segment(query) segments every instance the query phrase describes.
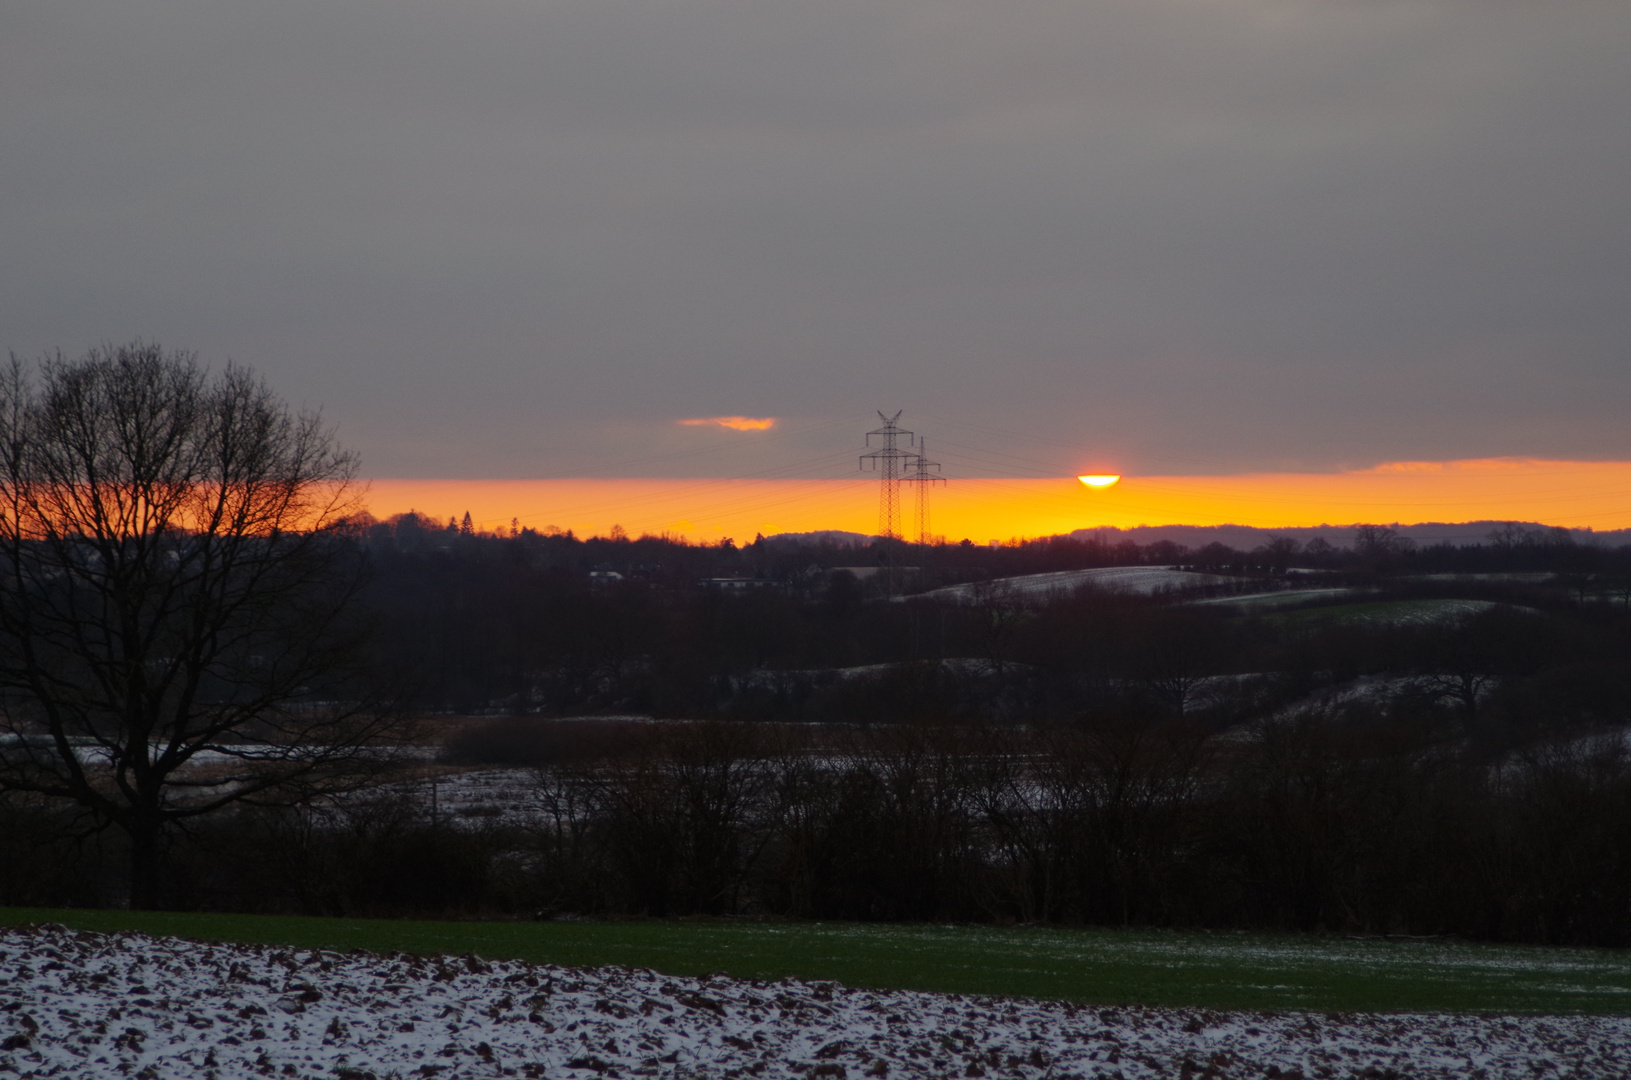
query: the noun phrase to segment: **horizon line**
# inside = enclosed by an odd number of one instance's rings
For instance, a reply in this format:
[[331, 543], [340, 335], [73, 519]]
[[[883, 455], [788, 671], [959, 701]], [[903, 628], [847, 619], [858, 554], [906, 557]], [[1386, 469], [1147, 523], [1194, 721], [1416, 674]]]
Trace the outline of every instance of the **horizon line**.
[[[929, 494], [929, 534], [977, 541], [1063, 534], [1103, 526], [1126, 528], [1180, 522], [1200, 527], [1311, 528], [1334, 522], [1413, 524], [1519, 520], [1569, 529], [1611, 531], [1631, 527], [1631, 461], [1581, 462], [1509, 457], [1426, 462], [1395, 462], [1344, 472], [1205, 475], [1126, 475], [1112, 488], [1088, 489], [1073, 474], [1041, 477], [955, 477]], [[359, 481], [359, 502], [380, 518], [412, 509], [434, 518], [462, 517], [467, 510], [483, 530], [522, 525], [595, 535], [619, 524], [627, 533], [670, 533], [705, 539], [830, 530], [873, 535], [883, 532], [878, 517], [878, 479], [859, 473], [811, 478], [766, 477], [380, 478]], [[913, 492], [901, 491], [904, 530], [918, 536]]]

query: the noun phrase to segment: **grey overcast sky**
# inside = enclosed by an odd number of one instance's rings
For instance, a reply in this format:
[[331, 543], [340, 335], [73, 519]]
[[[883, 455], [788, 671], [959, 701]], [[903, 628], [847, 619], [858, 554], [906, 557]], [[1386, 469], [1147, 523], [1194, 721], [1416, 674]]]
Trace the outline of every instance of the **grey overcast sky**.
[[[0, 12], [0, 346], [25, 356], [141, 337], [258, 368], [290, 399], [321, 405], [374, 477], [821, 474], [849, 458], [875, 407], [907, 409], [903, 422], [962, 447], [971, 469], [1069, 472], [1101, 461], [1127, 471], [1229, 472], [1503, 455], [1631, 460], [1631, 3], [1618, 0], [45, 0], [6, 0]], [[676, 423], [720, 414], [779, 418], [770, 433]]]

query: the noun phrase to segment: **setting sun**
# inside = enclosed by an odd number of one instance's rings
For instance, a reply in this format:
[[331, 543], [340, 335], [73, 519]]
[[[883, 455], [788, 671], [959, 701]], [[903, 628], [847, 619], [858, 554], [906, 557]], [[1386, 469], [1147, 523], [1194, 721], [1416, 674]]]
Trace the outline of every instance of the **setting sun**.
[[1083, 475], [1076, 477], [1080, 482], [1090, 488], [1098, 489], [1107, 488], [1117, 483], [1120, 478], [1120, 474], [1096, 474], [1092, 475]]

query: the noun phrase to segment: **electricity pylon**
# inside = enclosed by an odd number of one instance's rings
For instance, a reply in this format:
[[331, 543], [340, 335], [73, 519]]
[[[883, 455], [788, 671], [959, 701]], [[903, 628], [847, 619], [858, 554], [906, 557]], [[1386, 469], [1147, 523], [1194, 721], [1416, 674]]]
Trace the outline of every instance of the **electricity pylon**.
[[908, 446], [913, 445], [914, 434], [896, 426], [902, 411], [888, 417], [879, 410], [878, 414], [884, 426], [866, 434], [866, 446], [871, 447], [875, 437], [881, 440], [879, 448], [860, 457], [861, 468], [873, 467], [880, 473], [879, 534], [885, 541], [900, 540], [899, 503], [899, 488], [900, 478], [916, 455], [896, 444], [904, 436]]
[[919, 452], [910, 462], [904, 481], [916, 485], [917, 541], [921, 547], [931, 544], [929, 503], [929, 492], [932, 485], [946, 483], [946, 478], [932, 474], [940, 470], [941, 464], [926, 458], [926, 440], [920, 438], [917, 444]]

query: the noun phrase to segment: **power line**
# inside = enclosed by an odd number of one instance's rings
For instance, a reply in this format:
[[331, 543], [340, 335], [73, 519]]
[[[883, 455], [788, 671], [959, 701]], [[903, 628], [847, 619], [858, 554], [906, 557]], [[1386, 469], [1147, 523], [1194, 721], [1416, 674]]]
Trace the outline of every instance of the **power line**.
[[902, 410], [898, 410], [893, 416], [886, 416], [880, 410], [878, 414], [884, 425], [866, 434], [866, 446], [872, 447], [874, 438], [880, 440], [880, 448], [860, 456], [861, 468], [874, 468], [880, 475], [879, 518], [879, 535], [886, 541], [901, 539], [899, 515], [899, 483], [904, 472], [916, 455], [898, 446], [898, 441], [904, 436], [908, 446], [913, 445], [915, 437], [913, 432], [902, 429], [896, 425]]
[[919, 454], [911, 460], [908, 473], [903, 480], [916, 486], [917, 534], [919, 545], [924, 546], [931, 544], [929, 502], [929, 491], [934, 484], [946, 484], [946, 478], [933, 474], [941, 469], [941, 464], [926, 458], [926, 440], [919, 438], [918, 443]]

